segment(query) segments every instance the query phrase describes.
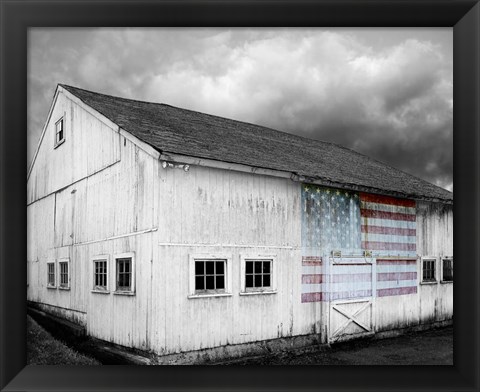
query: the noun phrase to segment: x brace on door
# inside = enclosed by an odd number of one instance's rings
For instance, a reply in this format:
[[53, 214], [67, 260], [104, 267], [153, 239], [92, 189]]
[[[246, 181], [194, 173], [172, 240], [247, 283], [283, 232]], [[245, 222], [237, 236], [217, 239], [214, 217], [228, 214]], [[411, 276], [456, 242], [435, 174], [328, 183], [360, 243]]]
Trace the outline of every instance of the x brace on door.
[[331, 335], [331, 339], [333, 339], [343, 331], [352, 322], [356, 324], [367, 332], [371, 332], [371, 328], [367, 326], [355, 318], [359, 315], [371, 305], [371, 301], [367, 301], [363, 306], [358, 309], [352, 314], [343, 310], [339, 308], [339, 305], [332, 305], [332, 310], [335, 310], [347, 318], [347, 319], [343, 324], [339, 326], [335, 332]]

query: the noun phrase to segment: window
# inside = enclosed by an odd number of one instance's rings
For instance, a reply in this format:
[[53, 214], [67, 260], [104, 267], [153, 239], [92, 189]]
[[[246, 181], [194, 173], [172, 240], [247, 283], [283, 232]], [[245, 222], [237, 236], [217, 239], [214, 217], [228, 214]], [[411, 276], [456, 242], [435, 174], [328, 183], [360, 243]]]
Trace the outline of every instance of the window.
[[189, 298], [199, 298], [209, 296], [231, 296], [231, 257], [223, 255], [211, 255], [199, 254], [197, 255], [190, 255], [190, 287]]
[[275, 281], [276, 277], [275, 268], [276, 266], [275, 261], [275, 257], [270, 255], [241, 255], [241, 295], [254, 294], [263, 294], [276, 293], [276, 288]]
[[107, 292], [108, 290], [107, 282], [108, 270], [108, 259], [106, 256], [102, 257], [103, 256], [99, 256], [93, 259], [93, 291], [100, 291]]
[[422, 282], [436, 282], [435, 267], [436, 261], [437, 260], [433, 259], [428, 258], [430, 259], [423, 259], [422, 268]]
[[247, 290], [251, 288], [254, 289], [263, 289], [265, 288], [270, 289], [271, 285], [271, 260], [246, 260], [245, 265], [246, 277], [245, 275], [246, 283], [245, 285]]
[[55, 123], [55, 146], [57, 146], [64, 142], [65, 138], [64, 129], [64, 119], [63, 117]]
[[[134, 294], [134, 261], [132, 252], [128, 254], [115, 255], [116, 273], [116, 289], [115, 293], [120, 294]], [[105, 270], [105, 277], [107, 272]]]
[[225, 260], [195, 260], [195, 292], [225, 292]]
[[60, 279], [59, 288], [65, 289], [69, 288], [70, 279], [69, 278], [69, 261], [67, 260], [60, 260], [59, 263], [59, 271]]
[[445, 282], [453, 282], [453, 259], [451, 258], [445, 258], [441, 261], [443, 262], [442, 275], [442, 281]]
[[53, 262], [48, 262], [47, 265], [47, 287], [55, 287], [55, 263]]

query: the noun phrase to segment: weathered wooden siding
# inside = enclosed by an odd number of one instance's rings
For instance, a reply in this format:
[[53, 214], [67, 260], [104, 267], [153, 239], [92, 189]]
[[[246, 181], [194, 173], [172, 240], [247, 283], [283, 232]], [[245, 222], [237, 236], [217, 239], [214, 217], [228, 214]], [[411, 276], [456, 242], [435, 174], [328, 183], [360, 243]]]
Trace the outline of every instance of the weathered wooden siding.
[[[418, 257], [417, 262], [417, 271], [418, 281], [417, 286], [418, 294], [416, 294], [377, 298], [376, 303], [376, 322], [378, 331], [394, 329], [419, 324], [436, 322], [451, 319], [453, 315], [453, 283], [440, 283], [440, 275], [442, 266], [441, 259], [446, 256], [453, 256], [453, 207], [449, 205], [416, 201], [416, 245]], [[422, 257], [432, 257], [436, 259], [437, 282], [431, 283], [422, 283]]]
[[[153, 262], [152, 307], [152, 331], [155, 325], [164, 326], [155, 335], [154, 347], [160, 352], [175, 352], [303, 334], [313, 333], [320, 320], [320, 305], [310, 304], [300, 308], [301, 290], [299, 277], [301, 273], [300, 232], [300, 185], [289, 180], [202, 167], [191, 167], [189, 172], [173, 168], [159, 169], [158, 176], [160, 180], [158, 260]], [[209, 298], [189, 298], [189, 254], [228, 254], [232, 263], [232, 296]], [[277, 266], [277, 294], [240, 296], [240, 260], [241, 254], [274, 255]]]
[[452, 317], [453, 313], [453, 284], [440, 282], [442, 264], [441, 263], [442, 258], [449, 256], [453, 256], [453, 206], [436, 203], [425, 203], [419, 202], [417, 205], [417, 246], [420, 254], [424, 256], [433, 257], [436, 259], [436, 273], [437, 283], [431, 284], [420, 284], [419, 292], [420, 322], [441, 321]]
[[[157, 249], [155, 237], [158, 224], [157, 204], [153, 202], [158, 198], [158, 162], [131, 142], [123, 138], [116, 129], [110, 128], [96, 117], [61, 94], [55, 107], [27, 185], [29, 200], [27, 209], [28, 275], [28, 299], [38, 303], [60, 315], [81, 322], [87, 326], [87, 333], [122, 345], [149, 349], [148, 328], [149, 309], [151, 302], [151, 264]], [[113, 291], [115, 269], [114, 255], [131, 251], [135, 253], [136, 277], [137, 282], [134, 296], [92, 293], [93, 284], [92, 257], [101, 254], [110, 254], [110, 284]], [[70, 258], [70, 290], [47, 289], [47, 262], [56, 261], [57, 275], [59, 258]], [[54, 149], [53, 123], [64, 113], [66, 121], [66, 135], [64, 144]]]
[[[64, 93], [60, 92], [47, 123], [46, 129], [32, 169], [27, 190], [27, 205], [60, 189], [95, 173], [116, 162], [120, 159], [120, 135], [104, 123], [68, 98]], [[55, 123], [64, 116], [65, 142], [54, 149], [55, 139]]]

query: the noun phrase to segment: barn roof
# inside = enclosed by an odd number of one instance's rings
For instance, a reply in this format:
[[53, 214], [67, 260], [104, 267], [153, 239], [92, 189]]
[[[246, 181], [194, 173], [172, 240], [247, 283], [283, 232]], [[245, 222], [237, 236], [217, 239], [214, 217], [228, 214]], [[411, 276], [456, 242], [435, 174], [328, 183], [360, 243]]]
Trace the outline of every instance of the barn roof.
[[162, 153], [172, 153], [281, 171], [290, 172], [305, 178], [305, 182], [315, 181], [354, 190], [362, 190], [417, 199], [425, 199], [453, 203], [453, 193], [409, 174], [337, 144], [310, 139], [256, 125], [157, 103], [144, 102], [101, 94], [66, 85], [59, 84], [66, 90], [125, 130]]

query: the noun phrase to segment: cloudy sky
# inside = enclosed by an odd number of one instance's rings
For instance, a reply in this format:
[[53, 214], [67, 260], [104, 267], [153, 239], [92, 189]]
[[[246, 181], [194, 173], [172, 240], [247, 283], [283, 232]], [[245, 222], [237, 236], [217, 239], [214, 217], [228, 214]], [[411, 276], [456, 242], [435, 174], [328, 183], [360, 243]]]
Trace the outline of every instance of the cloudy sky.
[[239, 29], [157, 29], [71, 29], [32, 28], [29, 32], [28, 73], [28, 159], [30, 164], [58, 82], [102, 93], [136, 99], [163, 103], [262, 125], [307, 137], [341, 144], [453, 191], [453, 137], [452, 106], [453, 32], [451, 28], [389, 29]]

